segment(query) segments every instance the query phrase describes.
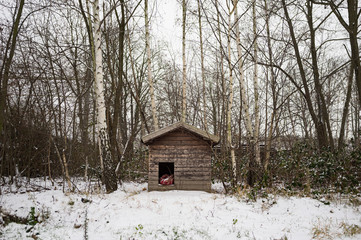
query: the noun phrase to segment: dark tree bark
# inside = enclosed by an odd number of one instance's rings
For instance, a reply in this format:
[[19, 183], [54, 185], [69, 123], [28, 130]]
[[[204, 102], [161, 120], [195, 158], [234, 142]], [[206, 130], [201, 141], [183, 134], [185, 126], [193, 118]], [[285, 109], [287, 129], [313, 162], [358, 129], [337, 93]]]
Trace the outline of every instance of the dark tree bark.
[[118, 71], [117, 80], [115, 86], [114, 108], [114, 112], [112, 120], [111, 119], [110, 138], [111, 150], [113, 158], [119, 160], [120, 158], [121, 152], [118, 148], [118, 144], [117, 140], [119, 121], [120, 123], [121, 103], [121, 98], [123, 94], [124, 82], [123, 78], [124, 66], [124, 58], [125, 36], [125, 28], [126, 24], [125, 17], [125, 5], [124, 0], [120, 0], [121, 12], [121, 17], [115, 10], [116, 17], [119, 27], [119, 32], [118, 36], [119, 40], [118, 59]]
[[315, 84], [315, 88], [317, 97], [317, 103], [320, 114], [319, 115], [319, 121], [323, 129], [327, 128], [328, 134], [328, 142], [331, 149], [334, 149], [334, 143], [332, 135], [332, 132], [329, 119], [329, 115], [321, 85], [320, 78], [318, 63], [318, 59], [317, 55], [315, 35], [316, 35], [316, 30], [313, 25], [313, 3], [309, 0], [308, 0], [306, 4], [307, 10], [306, 16], [310, 32], [310, 48], [312, 60], [312, 64], [313, 78]]
[[349, 106], [351, 98], [352, 89], [353, 71], [353, 65], [351, 61], [351, 63], [350, 70], [348, 78], [347, 90], [346, 94], [346, 98], [343, 110], [342, 118], [341, 123], [340, 133], [338, 141], [338, 150], [342, 150], [344, 147], [344, 143], [345, 127], [347, 119], [347, 116], [349, 112]]
[[18, 34], [20, 29], [20, 22], [23, 11], [25, 0], [20, 0], [19, 4], [17, 7], [16, 15], [9, 38], [6, 44], [5, 55], [4, 53], [3, 64], [0, 70], [0, 134], [2, 134], [3, 127], [5, 119], [6, 106], [6, 102], [8, 91], [8, 86], [10, 69], [15, 52]]
[[330, 6], [333, 13], [337, 18], [343, 27], [345, 28], [349, 35], [349, 39], [351, 48], [351, 59], [353, 66], [355, 77], [355, 81], [357, 89], [358, 97], [358, 102], [361, 107], [361, 69], [360, 52], [358, 42], [358, 31], [359, 27], [358, 23], [361, 15], [361, 10], [358, 4], [360, 2], [357, 0], [347, 0], [348, 21], [345, 19], [339, 10], [341, 5], [346, 1], [342, 0], [338, 3], [333, 0], [322, 0], [324, 1], [313, 0], [314, 3]]
[[311, 94], [308, 84], [307, 79], [302, 60], [297, 40], [296, 38], [292, 21], [289, 15], [288, 8], [285, 0], [282, 0], [282, 5], [287, 23], [289, 28], [289, 30], [295, 54], [297, 63], [299, 70], [303, 86], [303, 90], [302, 94], [304, 97], [309, 111], [313, 122], [315, 126], [316, 133], [317, 135], [318, 145], [320, 149], [329, 146], [329, 143], [327, 135], [326, 128], [324, 122], [320, 119], [317, 116], [312, 103]]

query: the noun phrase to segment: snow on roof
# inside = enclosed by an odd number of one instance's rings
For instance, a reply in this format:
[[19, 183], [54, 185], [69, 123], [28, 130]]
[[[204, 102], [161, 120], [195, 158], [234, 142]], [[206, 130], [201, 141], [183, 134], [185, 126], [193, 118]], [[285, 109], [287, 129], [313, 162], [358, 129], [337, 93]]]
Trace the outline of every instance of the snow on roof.
[[149, 144], [155, 139], [175, 130], [180, 129], [184, 129], [202, 138], [206, 141], [209, 141], [213, 143], [211, 144], [217, 144], [220, 140], [218, 136], [214, 135], [211, 134], [207, 132], [196, 127], [190, 125], [183, 122], [178, 122], [176, 123], [168, 126], [153, 132], [143, 137], [142, 138], [142, 142], [147, 145]]

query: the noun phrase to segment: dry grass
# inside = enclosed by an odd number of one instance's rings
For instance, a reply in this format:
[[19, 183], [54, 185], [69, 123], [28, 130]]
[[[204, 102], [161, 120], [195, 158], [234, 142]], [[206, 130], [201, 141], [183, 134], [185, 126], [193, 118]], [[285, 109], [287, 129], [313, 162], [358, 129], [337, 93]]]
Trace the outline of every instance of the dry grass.
[[355, 224], [348, 224], [343, 222], [340, 226], [343, 231], [343, 234], [348, 237], [351, 237], [358, 234], [361, 234], [361, 227]]
[[312, 229], [312, 239], [321, 240], [327, 239], [330, 240], [334, 239], [338, 239], [343, 235], [335, 229], [335, 225], [333, 223], [331, 219], [327, 218], [325, 219], [318, 219], [317, 223], [315, 223]]
[[318, 224], [312, 228], [312, 232], [313, 238], [311, 239], [334, 239], [334, 237], [332, 233], [330, 231], [330, 225], [328, 224], [323, 224], [325, 225]]
[[338, 225], [332, 223], [331, 219], [322, 219], [324, 220], [319, 219], [317, 223], [313, 225], [312, 232], [312, 239], [330, 239], [328, 240], [337, 239], [342, 239], [345, 237], [352, 237], [356, 235], [361, 234], [361, 227], [355, 224], [351, 224], [344, 222]]

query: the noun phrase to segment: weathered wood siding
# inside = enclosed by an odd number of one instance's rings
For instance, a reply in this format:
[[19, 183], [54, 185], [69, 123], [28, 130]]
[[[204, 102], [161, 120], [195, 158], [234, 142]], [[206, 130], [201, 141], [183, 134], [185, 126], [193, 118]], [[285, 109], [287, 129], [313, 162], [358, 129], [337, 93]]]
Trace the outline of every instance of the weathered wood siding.
[[[194, 190], [211, 191], [211, 155], [212, 153], [210, 144], [202, 139], [185, 130], [179, 129], [157, 139], [149, 145], [149, 174], [148, 187], [149, 191], [158, 190]], [[174, 162], [174, 186], [163, 186], [158, 183], [159, 177], [159, 162]]]

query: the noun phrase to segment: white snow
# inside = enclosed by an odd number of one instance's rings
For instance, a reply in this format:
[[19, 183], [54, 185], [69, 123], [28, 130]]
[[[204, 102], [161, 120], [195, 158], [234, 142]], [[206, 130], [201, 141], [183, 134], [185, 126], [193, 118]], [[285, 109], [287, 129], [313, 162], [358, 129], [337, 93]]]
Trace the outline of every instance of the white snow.
[[[98, 239], [103, 240], [118, 239], [315, 239], [361, 239], [361, 234], [350, 236], [344, 233], [345, 228], [354, 225], [361, 226], [361, 219], [360, 206], [347, 204], [332, 200], [329, 206], [318, 200], [304, 197], [285, 197], [270, 195], [266, 198], [261, 198], [254, 202], [247, 201], [245, 197], [230, 196], [223, 193], [216, 193], [222, 189], [220, 184], [214, 185], [215, 193], [192, 191], [147, 192], [147, 183], [124, 183], [116, 192], [109, 194], [99, 194], [63, 193], [59, 185], [56, 189], [33, 192], [11, 193], [8, 189], [3, 189], [0, 198], [0, 211], [9, 213], [22, 217], [27, 217], [32, 206], [36, 208], [36, 213], [42, 222], [36, 225], [34, 229], [27, 233], [28, 225], [11, 223], [4, 227], [0, 226], [0, 239], [33, 239], [32, 235], [41, 239], [87, 239]], [[91, 203], [83, 203], [81, 198], [90, 199]], [[87, 215], [87, 224], [84, 223]]]

